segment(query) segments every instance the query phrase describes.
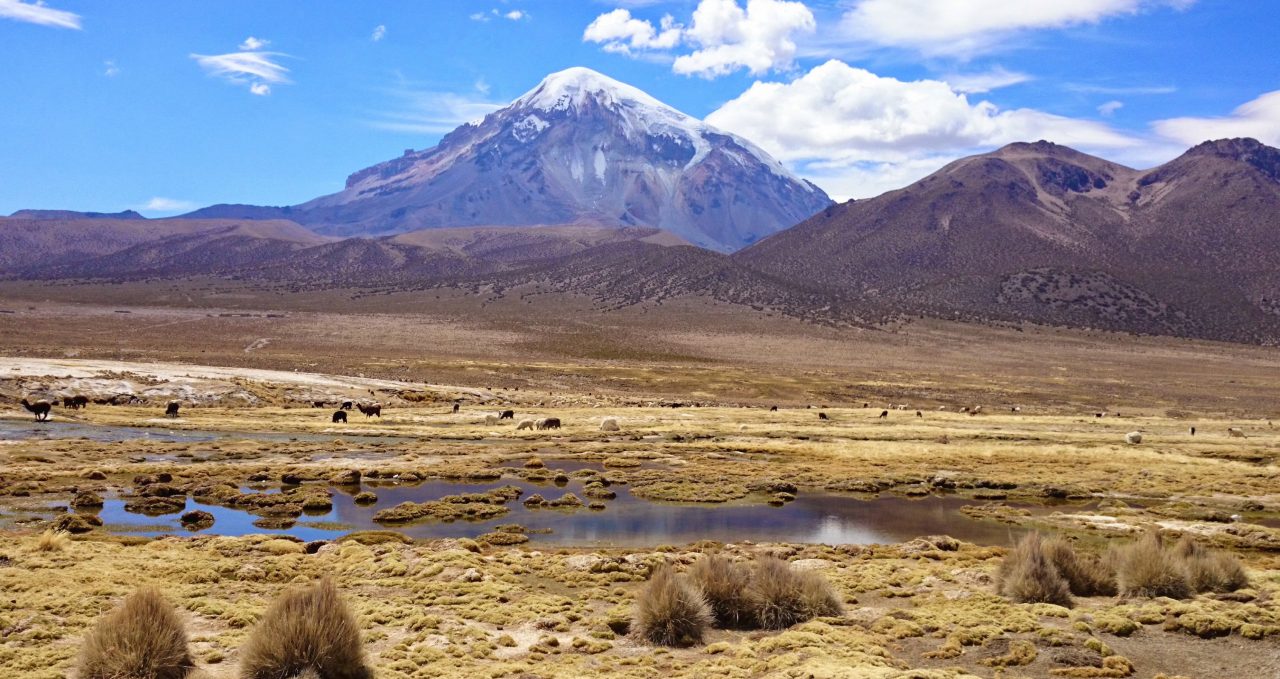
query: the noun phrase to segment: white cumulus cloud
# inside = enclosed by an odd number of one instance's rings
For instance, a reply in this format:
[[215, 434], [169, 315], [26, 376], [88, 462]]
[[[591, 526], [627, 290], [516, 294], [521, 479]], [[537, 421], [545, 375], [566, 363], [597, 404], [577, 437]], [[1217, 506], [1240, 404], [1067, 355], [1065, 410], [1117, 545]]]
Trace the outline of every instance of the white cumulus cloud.
[[[896, 187], [919, 178], [957, 157], [987, 150], [1012, 142], [1045, 139], [1086, 150], [1132, 149], [1141, 142], [1098, 122], [1064, 117], [1033, 109], [1003, 109], [988, 101], [973, 102], [947, 83], [935, 80], [903, 81], [878, 75], [832, 59], [789, 83], [759, 82], [708, 116], [706, 122], [750, 139], [836, 195], [844, 197], [865, 197], [883, 192], [887, 177]], [[861, 191], [850, 178], [861, 181], [872, 180]]]
[[114, 60], [106, 60], [104, 63], [104, 68], [103, 75], [110, 78], [114, 78], [120, 74], [121, 70]]
[[661, 50], [674, 48], [680, 41], [684, 26], [677, 24], [671, 15], [665, 15], [660, 22], [661, 29], [656, 29], [651, 22], [634, 18], [628, 10], [619, 8], [599, 16], [588, 25], [583, 34], [583, 40], [603, 44], [606, 51], [629, 54], [636, 50]]
[[840, 32], [849, 39], [885, 46], [909, 48], [928, 54], [971, 54], [998, 47], [1009, 35], [1029, 30], [1062, 28], [1099, 22], [1108, 18], [1164, 7], [1186, 9], [1197, 0], [856, 0], [842, 18]]
[[270, 44], [270, 41], [257, 38], [253, 36], [250, 36], [238, 46], [241, 51], [254, 51], [259, 50]]
[[814, 32], [817, 26], [813, 14], [802, 2], [779, 0], [747, 0], [744, 6], [735, 0], [700, 0], [687, 26], [677, 22], [671, 15], [664, 15], [656, 27], [651, 21], [634, 17], [629, 10], [620, 8], [598, 16], [584, 31], [583, 41], [600, 43], [604, 50], [633, 56], [671, 51], [684, 45], [688, 51], [675, 57], [671, 66], [675, 73], [711, 78], [742, 70], [758, 75], [771, 71], [785, 71], [794, 67], [797, 50], [796, 36]]
[[387, 29], [385, 25], [378, 25], [373, 30], [370, 37], [372, 41], [377, 42], [381, 41], [385, 37]]
[[1157, 134], [1187, 145], [1192, 145], [1213, 139], [1240, 137], [1252, 137], [1269, 145], [1280, 146], [1280, 89], [1262, 95], [1236, 108], [1228, 115], [1216, 117], [1182, 117], [1156, 121], [1152, 127]]
[[80, 15], [67, 11], [59, 10], [49, 7], [41, 0], [34, 2], [25, 2], [21, 0], [0, 0], [0, 17], [33, 24], [79, 30], [81, 29], [81, 19]]

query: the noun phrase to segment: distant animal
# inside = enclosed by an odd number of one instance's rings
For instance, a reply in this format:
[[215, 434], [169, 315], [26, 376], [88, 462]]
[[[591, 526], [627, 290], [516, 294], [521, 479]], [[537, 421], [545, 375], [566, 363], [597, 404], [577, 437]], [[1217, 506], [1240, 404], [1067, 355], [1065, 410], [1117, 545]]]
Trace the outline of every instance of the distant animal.
[[770, 407], [770, 412], [777, 412], [778, 410], [778, 406], [774, 405]]
[[74, 395], [76, 396], [67, 397], [62, 400], [62, 404], [64, 408], [77, 409], [82, 409], [86, 407], [90, 400], [87, 396], [81, 395]]
[[1247, 438], [1245, 434], [1242, 429], [1233, 427], [1227, 429], [1228, 436], [1234, 438]]
[[869, 402], [864, 402], [862, 407], [865, 408], [869, 408], [870, 405]]
[[1142, 433], [1135, 431], [1125, 434], [1125, 441], [1130, 444], [1139, 444], [1143, 441]]
[[460, 405], [458, 402], [454, 402], [452, 408], [452, 412], [455, 414], [459, 413]]
[[342, 402], [341, 409], [344, 410], [349, 411], [353, 409], [353, 402], [348, 400]]
[[516, 425], [516, 431], [528, 429], [532, 430], [535, 425], [535, 419], [523, 419]]
[[484, 420], [485, 425], [491, 425], [495, 424], [499, 421], [500, 417], [498, 414], [490, 413], [485, 415]]
[[36, 421], [46, 421], [51, 410], [52, 406], [50, 402], [46, 400], [38, 400], [33, 403], [29, 403], [27, 399], [23, 398], [20, 403], [25, 409], [33, 413]]
[[1016, 413], [1021, 411], [1021, 408], [1018, 406], [1015, 406], [1011, 407], [1011, 412], [1012, 412]]
[[969, 407], [965, 406], [961, 408], [959, 412], [964, 413], [966, 413], [970, 411]]
[[561, 422], [559, 418], [547, 418], [542, 420], [539, 429], [561, 429]]
[[825, 412], [819, 412], [818, 415], [818, 419], [823, 420], [829, 420], [829, 418]]
[[922, 418], [923, 416], [922, 412], [918, 410], [916, 411], [916, 415], [918, 418]]
[[973, 407], [970, 412], [973, 413], [978, 413], [982, 411], [982, 407], [983, 406], [979, 405]]
[[616, 417], [606, 417], [601, 420], [600, 431], [620, 431], [620, 426]]
[[313, 401], [312, 404], [313, 408], [323, 408], [328, 404], [324, 401]]
[[1094, 414], [1096, 418], [1102, 418], [1106, 415], [1105, 414], [1104, 412], [1098, 412]]
[[944, 405], [938, 407], [938, 411], [944, 411], [946, 410], [946, 406]]
[[347, 412], [343, 410], [339, 409], [333, 413], [332, 418], [332, 423], [347, 423]]
[[1191, 436], [1194, 436], [1196, 433], [1196, 427], [1192, 426], [1189, 431]]
[[514, 410], [503, 410], [499, 415], [499, 419], [514, 419]]
[[376, 402], [366, 406], [365, 404], [361, 403], [356, 404], [356, 407], [367, 417], [378, 416], [380, 419], [381, 409], [381, 404]]
[[883, 410], [879, 416], [879, 418], [887, 418], [889, 413], [889, 411], [887, 410]]
[[180, 401], [172, 400], [167, 403], [165, 414], [168, 417], [177, 418], [179, 415]]

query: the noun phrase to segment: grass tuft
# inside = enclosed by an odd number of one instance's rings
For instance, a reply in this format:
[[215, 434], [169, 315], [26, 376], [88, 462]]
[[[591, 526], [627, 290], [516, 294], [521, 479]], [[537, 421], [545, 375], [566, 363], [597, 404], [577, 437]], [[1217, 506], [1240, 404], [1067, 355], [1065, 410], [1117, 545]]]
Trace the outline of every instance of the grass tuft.
[[669, 567], [663, 566], [656, 571], [637, 599], [634, 628], [640, 637], [651, 643], [668, 646], [688, 646], [702, 643], [705, 632], [713, 620], [711, 609], [701, 592], [687, 579], [678, 575]]
[[1046, 553], [1042, 539], [1038, 533], [1029, 533], [1021, 539], [1017, 545], [1004, 559], [997, 574], [997, 586], [1000, 594], [1018, 603], [1048, 603], [1068, 607], [1073, 605], [1070, 586]]
[[176, 610], [155, 588], [143, 588], [128, 596], [121, 605], [101, 618], [95, 628], [86, 636], [81, 651], [78, 676], [83, 679], [183, 679], [195, 666], [189, 652], [184, 625]]
[[787, 562], [774, 557], [763, 557], [757, 560], [747, 589], [748, 595], [754, 602], [756, 623], [764, 629], [783, 629], [816, 617], [841, 615], [842, 605], [829, 583], [820, 574], [810, 571], [797, 571]]
[[706, 555], [697, 561], [688, 572], [693, 584], [699, 589], [711, 608], [717, 626], [728, 628], [738, 628], [750, 626], [755, 619], [755, 605], [747, 589], [751, 573], [749, 568], [720, 555]]
[[1188, 535], [1184, 535], [1175, 546], [1174, 550], [1184, 562], [1191, 586], [1196, 592], [1212, 592], [1221, 593], [1234, 591], [1248, 586], [1248, 577], [1238, 558], [1231, 554], [1209, 550]]
[[47, 529], [39, 536], [36, 547], [37, 551], [44, 552], [57, 552], [64, 551], [71, 541], [68, 532], [60, 530]]
[[1045, 555], [1068, 584], [1071, 594], [1078, 596], [1114, 596], [1117, 592], [1114, 571], [1102, 560], [1092, 555], [1078, 553], [1070, 542], [1060, 537], [1051, 537], [1042, 541], [1042, 547]]
[[356, 620], [331, 580], [326, 578], [309, 586], [287, 591], [274, 602], [254, 629], [242, 650], [241, 679], [288, 679], [309, 673], [324, 679], [370, 679], [374, 675], [365, 662], [360, 634]]
[[1118, 590], [1121, 595], [1127, 597], [1167, 597], [1177, 599], [1190, 598], [1194, 593], [1186, 565], [1186, 561], [1176, 550], [1168, 548], [1157, 532], [1150, 531], [1134, 542], [1119, 548], [1116, 557]]

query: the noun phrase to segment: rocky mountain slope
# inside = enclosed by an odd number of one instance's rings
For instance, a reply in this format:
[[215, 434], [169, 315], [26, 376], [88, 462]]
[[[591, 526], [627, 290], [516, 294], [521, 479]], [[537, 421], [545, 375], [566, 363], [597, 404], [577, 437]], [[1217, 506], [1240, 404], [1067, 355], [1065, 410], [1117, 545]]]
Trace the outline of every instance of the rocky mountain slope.
[[437, 227], [592, 223], [604, 226], [662, 227], [693, 244], [719, 251], [733, 251], [794, 224], [831, 204], [823, 190], [797, 177], [751, 142], [717, 129], [660, 102], [644, 92], [582, 67], [552, 74], [509, 106], [447, 134], [435, 148], [413, 152], [351, 174], [343, 191], [288, 208], [219, 205], [187, 216], [291, 219], [328, 235], [383, 235]]
[[1207, 142], [1166, 164], [1143, 173], [1048, 142], [1010, 145], [995, 152], [959, 160], [911, 186], [873, 198], [832, 207], [789, 230], [733, 255], [739, 264], [797, 285], [901, 309], [947, 316], [977, 316], [1255, 341], [1275, 339], [1280, 317], [1280, 247], [1280, 152], [1251, 139]]

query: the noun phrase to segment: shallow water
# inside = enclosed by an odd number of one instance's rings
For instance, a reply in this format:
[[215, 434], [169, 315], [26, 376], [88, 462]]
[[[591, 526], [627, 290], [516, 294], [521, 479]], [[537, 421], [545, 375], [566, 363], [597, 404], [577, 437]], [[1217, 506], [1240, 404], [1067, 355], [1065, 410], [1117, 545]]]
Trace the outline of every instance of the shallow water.
[[62, 420], [39, 422], [28, 420], [0, 419], [0, 440], [28, 440], [83, 439], [98, 442], [115, 442], [145, 440], [173, 443], [198, 443], [222, 440], [245, 440], [279, 442], [331, 442], [335, 439], [346, 441], [387, 443], [401, 443], [417, 440], [411, 437], [338, 433], [311, 434], [303, 433], [277, 433], [207, 430], [158, 427], [141, 427], [98, 425], [81, 422]]
[[[531, 540], [548, 545], [646, 547], [703, 540], [845, 544], [895, 543], [937, 533], [980, 544], [1011, 544], [1023, 531], [995, 522], [972, 519], [959, 512], [960, 507], [976, 502], [968, 498], [935, 496], [918, 499], [886, 497], [867, 500], [844, 494], [802, 491], [795, 500], [780, 508], [766, 505], [762, 496], [735, 503], [709, 504], [651, 502], [632, 496], [624, 484], [610, 487], [619, 495], [602, 512], [581, 508], [574, 511], [526, 508], [519, 500], [510, 503], [507, 516], [481, 522], [420, 523], [385, 526], [372, 521], [375, 511], [406, 501], [421, 502], [459, 493], [480, 492], [504, 485], [515, 485], [525, 490], [522, 498], [536, 492], [550, 500], [572, 491], [586, 502], [581, 481], [574, 479], [564, 486], [506, 478], [498, 482], [464, 483], [433, 481], [411, 485], [390, 485], [377, 481], [365, 483], [360, 490], [374, 490], [380, 500], [373, 507], [354, 504], [355, 488], [335, 488], [331, 511], [301, 517], [295, 527], [283, 530], [268, 530], [251, 526], [256, 517], [240, 510], [204, 505], [189, 499], [186, 509], [201, 509], [215, 515], [215, 526], [202, 532], [212, 534], [284, 533], [307, 540], [336, 538], [350, 531], [391, 528], [416, 538], [474, 537], [491, 531], [500, 524], [520, 524], [533, 531], [550, 529], [551, 533], [530, 533]], [[113, 531], [144, 535], [184, 534], [176, 513], [156, 518], [124, 512], [121, 500], [109, 500], [99, 515]]]

